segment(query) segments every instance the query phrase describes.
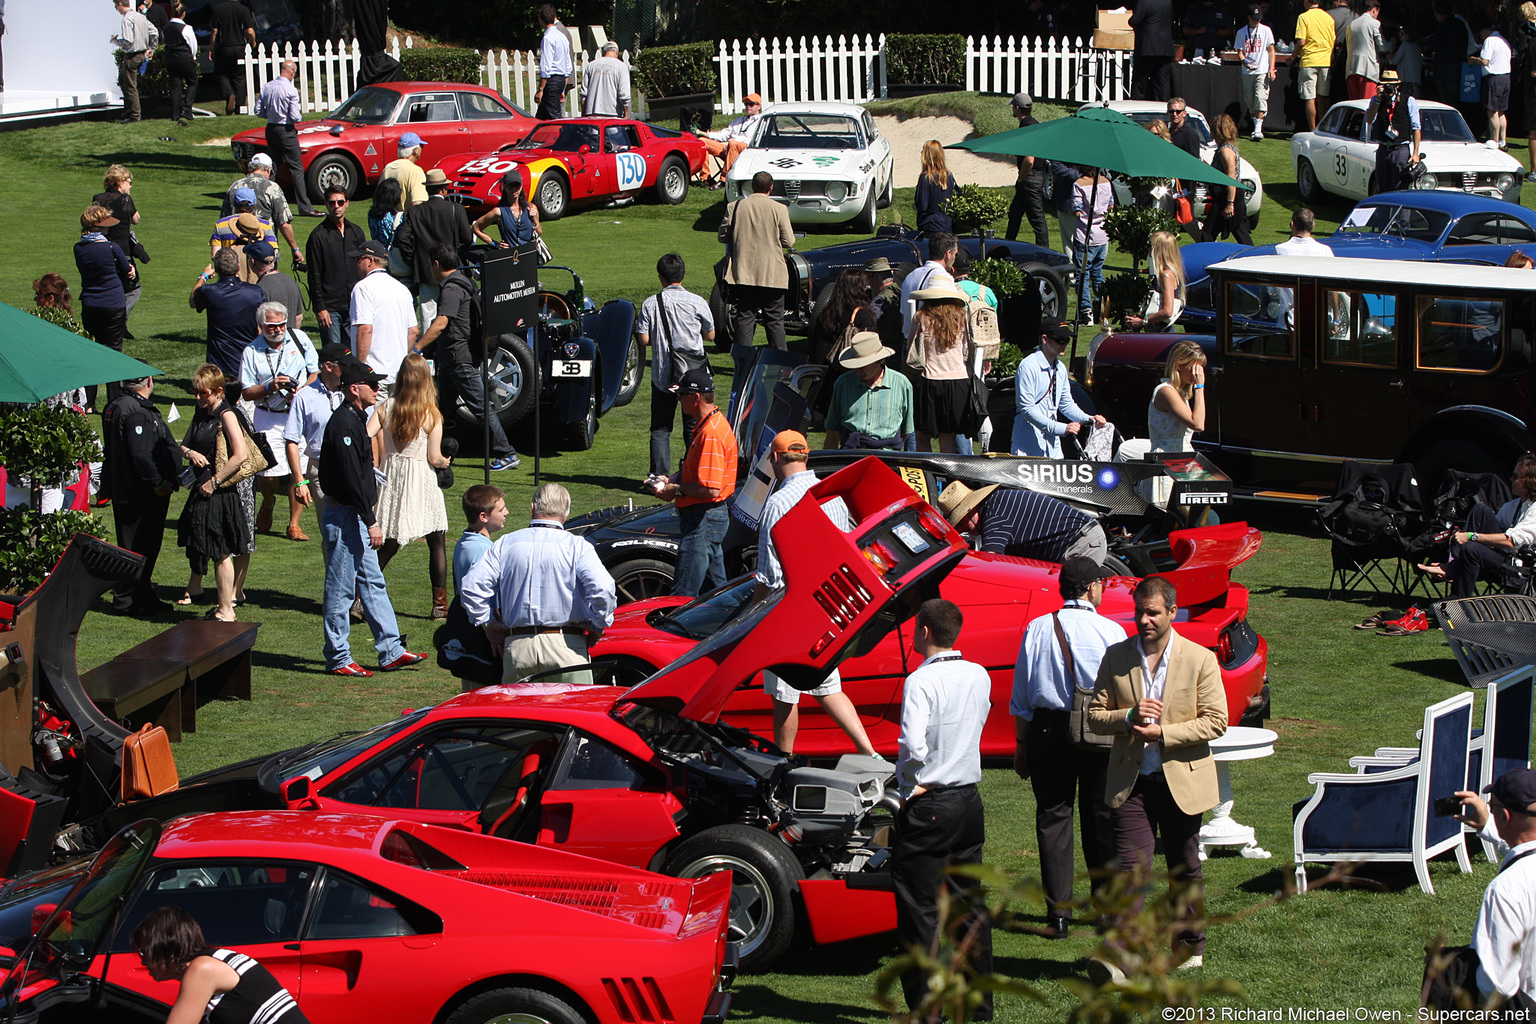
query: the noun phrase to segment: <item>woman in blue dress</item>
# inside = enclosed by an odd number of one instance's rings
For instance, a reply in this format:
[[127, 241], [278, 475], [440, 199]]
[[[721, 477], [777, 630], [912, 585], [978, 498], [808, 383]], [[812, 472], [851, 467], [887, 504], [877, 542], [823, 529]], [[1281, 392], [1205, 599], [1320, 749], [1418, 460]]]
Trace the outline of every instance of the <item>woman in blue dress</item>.
[[[538, 210], [523, 194], [523, 185], [520, 171], [515, 169], [503, 174], [500, 203], [475, 221], [473, 228], [476, 237], [489, 244], [496, 244], [502, 248], [520, 248], [531, 244], [541, 233]], [[501, 243], [495, 243], [484, 229], [492, 223], [498, 224], [502, 238]]]

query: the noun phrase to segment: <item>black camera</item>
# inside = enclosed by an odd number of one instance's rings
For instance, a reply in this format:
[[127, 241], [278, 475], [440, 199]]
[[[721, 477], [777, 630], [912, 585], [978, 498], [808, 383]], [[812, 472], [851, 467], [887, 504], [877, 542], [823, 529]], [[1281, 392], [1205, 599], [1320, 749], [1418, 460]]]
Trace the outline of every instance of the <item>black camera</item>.
[[1454, 796], [1436, 798], [1433, 805], [1434, 815], [1438, 817], [1454, 817], [1460, 813], [1462, 806], [1462, 802], [1460, 798]]

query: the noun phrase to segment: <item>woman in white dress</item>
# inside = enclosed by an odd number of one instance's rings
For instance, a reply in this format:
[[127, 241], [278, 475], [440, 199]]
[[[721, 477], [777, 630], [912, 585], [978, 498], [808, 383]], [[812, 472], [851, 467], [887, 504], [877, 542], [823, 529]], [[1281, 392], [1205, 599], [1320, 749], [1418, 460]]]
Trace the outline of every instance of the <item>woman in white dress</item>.
[[403, 545], [424, 537], [429, 550], [429, 573], [433, 597], [432, 619], [447, 618], [446, 507], [433, 470], [447, 467], [451, 460], [441, 454], [443, 420], [437, 406], [437, 392], [426, 359], [414, 353], [405, 359], [396, 378], [395, 393], [380, 406], [369, 422], [368, 433], [374, 440], [376, 459], [386, 477], [380, 488], [374, 515], [386, 539], [378, 554], [381, 571]]
[[1181, 316], [1185, 306], [1186, 276], [1176, 237], [1171, 232], [1159, 231], [1152, 234], [1149, 260], [1153, 289], [1142, 316], [1130, 315], [1125, 318], [1125, 324], [1130, 330], [1169, 331]]

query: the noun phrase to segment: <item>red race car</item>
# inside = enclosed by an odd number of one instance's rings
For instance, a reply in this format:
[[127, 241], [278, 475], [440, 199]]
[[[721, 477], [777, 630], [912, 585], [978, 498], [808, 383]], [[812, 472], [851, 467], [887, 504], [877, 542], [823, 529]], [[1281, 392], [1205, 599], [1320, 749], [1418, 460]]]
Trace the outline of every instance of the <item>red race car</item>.
[[[1180, 567], [1161, 574], [1174, 582], [1180, 596], [1175, 630], [1218, 654], [1232, 724], [1258, 724], [1269, 715], [1266, 641], [1247, 624], [1249, 597], [1246, 588], [1230, 581], [1230, 569], [1253, 555], [1262, 543], [1261, 532], [1242, 523], [1173, 532], [1168, 539]], [[969, 553], [941, 584], [941, 595], [959, 605], [966, 616], [959, 647], [969, 659], [987, 667], [992, 680], [992, 710], [982, 736], [982, 755], [990, 759], [1012, 758], [1016, 733], [1008, 710], [1022, 634], [1031, 619], [1062, 607], [1057, 581], [1059, 564], [988, 553]], [[681, 656], [728, 621], [751, 596], [755, 580], [749, 576], [700, 599], [661, 597], [623, 605], [592, 653], [593, 660], [611, 665], [616, 682], [640, 679]], [[840, 665], [843, 689], [857, 707], [873, 745], [887, 756], [894, 756], [899, 735], [903, 680], [922, 660], [912, 652], [910, 629], [900, 625], [868, 653]], [[817, 758], [834, 757], [851, 751], [847, 736], [814, 701], [802, 701], [795, 753]], [[729, 698], [723, 714], [727, 722], [760, 735], [773, 736], [771, 707], [759, 674]], [[1100, 611], [1133, 634], [1132, 577], [1109, 580]]]
[[[730, 888], [725, 876], [690, 882], [464, 832], [367, 816], [268, 811], [195, 815], [164, 827], [149, 819], [124, 828], [94, 859], [71, 862], [16, 879], [0, 894], [0, 941], [13, 966], [0, 989], [6, 1010], [32, 1021], [100, 1019], [161, 1024], [180, 983], [155, 982], [127, 944], [134, 927], [155, 908], [178, 906], [196, 918], [212, 946], [237, 949], [269, 968], [314, 1024], [347, 1024], [360, 1020], [487, 1024], [511, 1020], [566, 1024], [630, 1024], [635, 1021], [724, 1022], [735, 957], [725, 934]], [[79, 1014], [97, 989], [96, 1016]]]
[[[538, 122], [492, 88], [451, 82], [388, 82], [360, 88], [337, 109], [320, 120], [300, 122], [298, 134], [309, 196], [318, 204], [326, 189], [340, 186], [352, 197], [364, 183], [377, 183], [385, 166], [397, 158], [398, 140], [407, 132], [415, 132], [425, 143], [421, 161], [423, 168], [442, 158], [473, 151], [494, 149], [523, 137]], [[255, 128], [234, 135], [230, 145], [240, 172], [246, 173], [251, 155], [267, 151], [265, 129]], [[289, 182], [290, 178], [284, 162], [274, 155], [276, 181]]]
[[[163, 820], [200, 810], [272, 806], [403, 818], [527, 842], [686, 878], [727, 871], [734, 875], [729, 929], [746, 968], [764, 968], [788, 948], [802, 907], [817, 942], [881, 932], [895, 926], [886, 841], [892, 809], [885, 790], [894, 766], [880, 758], [846, 757], [833, 769], [808, 767], [785, 756], [765, 740], [717, 721], [736, 687], [766, 668], [809, 689], [845, 656], [863, 653], [912, 614], [965, 552], [964, 542], [938, 513], [878, 460], [867, 458], [819, 482], [779, 524], [802, 542], [785, 548], [781, 563], [790, 586], [742, 609], [635, 688], [532, 683], [484, 688], [367, 730], [209, 773], [163, 796], [129, 804], [57, 837], [64, 844], [93, 849], [123, 825], [146, 815]], [[819, 507], [834, 497], [842, 497], [858, 526], [844, 534]]]
[[555, 220], [564, 214], [569, 206], [632, 200], [637, 192], [647, 191], [659, 204], [676, 205], [686, 198], [690, 179], [703, 168], [706, 153], [702, 142], [694, 136], [636, 120], [601, 118], [571, 118], [541, 123], [517, 143], [489, 152], [446, 154], [429, 153], [451, 181], [448, 193], [478, 214], [500, 201], [502, 175], [516, 168], [521, 174], [525, 196], [532, 197], [543, 220]]

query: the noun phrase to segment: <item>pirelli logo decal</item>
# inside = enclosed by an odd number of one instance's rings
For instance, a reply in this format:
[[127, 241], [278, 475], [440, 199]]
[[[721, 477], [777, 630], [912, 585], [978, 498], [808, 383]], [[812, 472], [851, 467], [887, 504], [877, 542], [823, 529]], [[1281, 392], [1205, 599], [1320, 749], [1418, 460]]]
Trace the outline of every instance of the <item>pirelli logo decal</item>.
[[901, 479], [925, 501], [931, 501], [927, 475], [920, 467], [903, 466], [898, 469]]

